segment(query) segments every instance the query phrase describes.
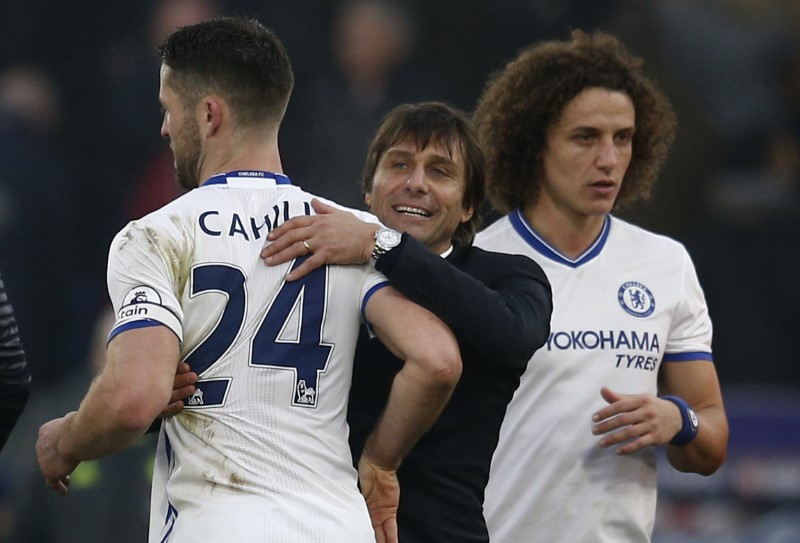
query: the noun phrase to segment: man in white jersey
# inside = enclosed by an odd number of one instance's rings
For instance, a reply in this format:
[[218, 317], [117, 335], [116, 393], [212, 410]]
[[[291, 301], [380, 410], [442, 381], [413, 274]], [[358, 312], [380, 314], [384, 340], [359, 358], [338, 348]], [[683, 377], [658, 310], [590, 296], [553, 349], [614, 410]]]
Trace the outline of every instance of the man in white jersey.
[[[276, 136], [294, 83], [288, 56], [275, 36], [255, 20], [217, 19], [179, 29], [159, 47], [162, 61], [159, 99], [165, 111], [161, 133], [171, 141], [179, 183], [195, 190], [123, 229], [111, 244], [108, 271], [109, 292], [118, 318], [109, 337], [108, 363], [77, 410], [42, 426], [36, 448], [40, 467], [48, 485], [66, 495], [69, 475], [80, 461], [116, 452], [137, 440], [169, 402], [178, 362], [187, 362], [200, 378], [185, 410], [162, 425], [154, 478], [150, 541], [287, 541], [348, 542], [395, 541], [398, 494], [395, 472], [402, 458], [439, 413], [461, 374], [458, 347], [446, 325], [387, 286], [373, 266], [324, 266], [301, 281], [285, 282], [285, 275], [304, 258], [269, 269], [258, 258], [268, 231], [292, 217], [311, 213], [311, 195], [292, 185], [282, 171]], [[406, 363], [394, 381], [386, 408], [358, 463], [364, 497], [359, 492], [347, 441], [346, 411], [356, 342], [362, 313], [373, 329]]]
[[485, 499], [485, 514], [492, 542], [647, 542], [651, 538], [656, 506], [656, 446], [665, 446], [668, 460], [677, 470], [711, 475], [723, 462], [726, 454], [728, 428], [711, 351], [712, 326], [691, 259], [681, 244], [624, 222], [609, 214], [617, 206], [648, 195], [674, 135], [675, 118], [667, 99], [641, 74], [640, 64], [609, 34], [588, 35], [576, 30], [570, 40], [541, 43], [528, 48], [493, 78], [477, 105], [475, 117], [489, 163], [488, 192], [496, 208], [507, 215], [477, 235], [476, 245], [485, 249], [530, 256], [541, 265], [552, 284], [554, 309], [548, 343], [534, 354], [508, 408], [492, 464]]

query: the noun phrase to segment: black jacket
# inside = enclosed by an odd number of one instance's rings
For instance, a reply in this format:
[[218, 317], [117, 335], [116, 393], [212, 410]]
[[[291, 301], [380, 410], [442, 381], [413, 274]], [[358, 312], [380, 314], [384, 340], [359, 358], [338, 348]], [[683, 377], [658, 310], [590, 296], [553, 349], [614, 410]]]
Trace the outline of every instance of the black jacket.
[[5, 444], [21, 413], [28, 399], [30, 382], [30, 376], [24, 351], [21, 343], [13, 310], [8, 300], [3, 283], [0, 277], [0, 451]]
[[[380, 258], [376, 266], [397, 290], [435, 314], [451, 327], [459, 343], [463, 364], [462, 376], [440, 418], [415, 446], [398, 471], [401, 493], [398, 521], [400, 540], [405, 543], [426, 542], [487, 542], [488, 534], [482, 512], [484, 490], [488, 480], [491, 459], [507, 407], [531, 356], [548, 338], [553, 296], [548, 281], [539, 265], [524, 256], [495, 253], [472, 247], [456, 247], [446, 259], [432, 253], [419, 242], [404, 233], [401, 245]], [[377, 339], [371, 339], [363, 326], [357, 347], [348, 414], [354, 463], [358, 461], [365, 441], [386, 403], [393, 378], [402, 365]]]

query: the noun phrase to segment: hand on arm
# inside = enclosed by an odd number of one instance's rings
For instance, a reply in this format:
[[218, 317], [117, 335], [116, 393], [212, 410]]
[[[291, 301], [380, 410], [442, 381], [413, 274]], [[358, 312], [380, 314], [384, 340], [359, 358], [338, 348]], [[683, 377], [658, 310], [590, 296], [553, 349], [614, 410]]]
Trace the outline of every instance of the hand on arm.
[[[374, 235], [380, 225], [362, 221], [353, 214], [325, 204], [316, 199], [312, 199], [312, 206], [318, 215], [297, 217], [287, 221], [271, 231], [268, 237], [269, 242], [262, 251], [261, 256], [268, 265], [277, 265], [311, 253], [308, 259], [286, 276], [290, 282], [298, 279], [324, 264], [359, 264], [368, 262], [374, 245]], [[308, 244], [309, 250], [303, 243]]]
[[178, 338], [164, 325], [129, 330], [116, 336], [109, 345], [107, 362], [99, 376], [95, 379], [77, 411], [43, 425], [40, 429], [36, 450], [40, 468], [49, 486], [62, 495], [66, 493], [66, 478], [81, 461], [108, 455], [126, 448], [142, 436], [156, 417], [167, 406], [179, 357]]
[[375, 293], [367, 304], [366, 315], [382, 343], [405, 363], [394, 379], [385, 410], [365, 443], [359, 468], [362, 491], [366, 497], [378, 541], [396, 541], [396, 512], [399, 501], [399, 492], [395, 473], [401, 462], [416, 442], [434, 422], [447, 402], [461, 374], [461, 362], [459, 348], [451, 331], [431, 313], [407, 300], [389, 286]]
[[178, 366], [174, 377], [173, 388], [169, 402], [170, 402], [166, 407], [158, 416], [162, 419], [171, 417], [182, 411], [184, 407], [184, 400], [192, 396], [196, 390], [195, 385], [199, 379], [199, 376], [191, 370], [190, 366], [186, 362], [181, 362]]

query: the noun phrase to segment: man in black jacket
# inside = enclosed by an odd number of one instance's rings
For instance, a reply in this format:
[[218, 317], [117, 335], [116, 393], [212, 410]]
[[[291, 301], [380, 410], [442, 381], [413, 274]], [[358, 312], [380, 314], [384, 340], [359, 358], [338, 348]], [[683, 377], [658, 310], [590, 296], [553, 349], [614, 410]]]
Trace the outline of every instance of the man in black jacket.
[[8, 300], [2, 278], [0, 278], [0, 451], [5, 444], [28, 400], [30, 383], [30, 376], [25, 355], [18, 331], [12, 307]]
[[[484, 490], [502, 419], [530, 357], [547, 340], [552, 304], [550, 285], [540, 266], [526, 257], [488, 252], [470, 245], [478, 226], [478, 210], [484, 195], [484, 158], [471, 123], [464, 114], [442, 103], [423, 103], [396, 107], [385, 118], [370, 146], [362, 180], [366, 204], [383, 224], [362, 223], [351, 214], [315, 200], [316, 215], [292, 219], [273, 231], [262, 255], [270, 266], [313, 252], [287, 279], [294, 280], [322, 264], [355, 264], [371, 260], [395, 288], [442, 319], [452, 329], [460, 345], [463, 364], [462, 378], [439, 419], [414, 447], [397, 472], [402, 493], [397, 518], [401, 542], [488, 542], [488, 535], [482, 512]], [[363, 327], [357, 349], [348, 415], [353, 456], [357, 461], [366, 438], [384, 406], [393, 376], [403, 364]]]

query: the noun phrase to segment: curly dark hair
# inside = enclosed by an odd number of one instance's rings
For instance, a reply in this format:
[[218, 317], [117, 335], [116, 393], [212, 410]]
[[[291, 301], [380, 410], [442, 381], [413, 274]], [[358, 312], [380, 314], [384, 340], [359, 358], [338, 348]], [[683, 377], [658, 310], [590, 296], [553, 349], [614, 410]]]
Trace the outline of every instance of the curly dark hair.
[[565, 107], [582, 91], [589, 88], [601, 88], [625, 93], [631, 98], [635, 110], [636, 128], [632, 143], [632, 156], [614, 207], [625, 206], [639, 199], [648, 199], [660, 168], [674, 139], [676, 117], [668, 100], [642, 72], [642, 59], [632, 56], [614, 36], [604, 32], [589, 34], [574, 29], [570, 41], [548, 41], [535, 44], [525, 49], [503, 69], [492, 76], [477, 104], [474, 118], [487, 159], [487, 194], [497, 211], [504, 213], [533, 204], [538, 196], [542, 180], [542, 157], [549, 128], [558, 121]]
[[467, 221], [460, 223], [453, 235], [453, 243], [466, 247], [471, 244], [480, 225], [481, 218], [477, 210], [483, 202], [485, 190], [485, 160], [475, 129], [470, 118], [463, 112], [447, 104], [440, 102], [422, 102], [414, 104], [402, 104], [392, 109], [384, 118], [369, 147], [362, 175], [362, 194], [366, 195], [372, 191], [374, 176], [383, 154], [391, 147], [401, 141], [412, 140], [420, 151], [432, 143], [438, 143], [452, 155], [456, 147], [463, 158], [465, 171], [465, 189], [461, 205], [465, 210], [471, 207], [474, 211], [471, 218]]

